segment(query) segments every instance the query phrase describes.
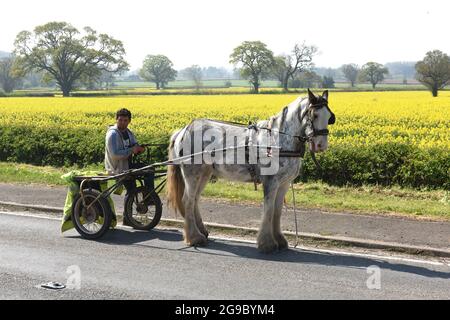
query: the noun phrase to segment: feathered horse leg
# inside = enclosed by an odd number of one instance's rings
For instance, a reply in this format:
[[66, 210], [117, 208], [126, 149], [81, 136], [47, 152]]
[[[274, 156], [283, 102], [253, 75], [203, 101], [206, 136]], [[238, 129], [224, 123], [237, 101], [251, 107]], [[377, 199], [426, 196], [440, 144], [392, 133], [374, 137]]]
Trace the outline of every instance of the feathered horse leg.
[[275, 200], [278, 190], [279, 184], [276, 178], [272, 176], [268, 176], [263, 182], [264, 188], [264, 210], [261, 225], [258, 233], [257, 240], [258, 250], [264, 253], [269, 253], [274, 251], [278, 249], [278, 244], [274, 237], [273, 228], [273, 224], [275, 204]]

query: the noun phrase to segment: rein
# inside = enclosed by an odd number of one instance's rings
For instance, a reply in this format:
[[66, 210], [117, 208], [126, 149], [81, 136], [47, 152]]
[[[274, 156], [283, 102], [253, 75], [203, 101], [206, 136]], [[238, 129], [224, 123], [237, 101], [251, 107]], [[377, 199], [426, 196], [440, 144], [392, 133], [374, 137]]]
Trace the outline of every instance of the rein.
[[[301, 144], [299, 150], [289, 150], [279, 149], [279, 157], [293, 157], [304, 158], [305, 152], [305, 142], [311, 142], [314, 137], [319, 136], [325, 136], [329, 135], [329, 129], [324, 129], [318, 130], [314, 127], [313, 120], [313, 115], [314, 111], [323, 108], [327, 108], [331, 115], [331, 116], [328, 122], [330, 125], [335, 123], [335, 115], [329, 108], [327, 99], [318, 103], [310, 104], [303, 113], [299, 116], [300, 126], [300, 133], [305, 133], [305, 125], [302, 125], [304, 118], [307, 116], [306, 124], [312, 129], [309, 135], [304, 134], [296, 135], [292, 135], [283, 131], [264, 126], [258, 127], [255, 123], [249, 122], [248, 124], [232, 121], [216, 120], [208, 119], [208, 120], [220, 123], [245, 127], [250, 130], [266, 130], [270, 133], [275, 130], [280, 134], [288, 136], [294, 139], [298, 139]], [[314, 152], [310, 151], [311, 157], [316, 166], [317, 169], [321, 174], [322, 168], [316, 157]], [[283, 120], [285, 114], [283, 111]], [[271, 120], [269, 120], [269, 125], [271, 124]]]
[[[216, 120], [208, 119], [208, 120], [221, 123], [235, 125], [245, 127], [249, 129], [253, 129], [257, 132], [259, 129], [266, 130], [271, 132], [276, 130], [279, 134], [286, 135], [299, 140], [303, 143], [311, 141], [313, 137], [320, 136], [325, 136], [329, 135], [329, 130], [325, 129], [317, 130], [314, 126], [313, 122], [310, 115], [307, 120], [307, 124], [309, 124], [313, 132], [309, 135], [292, 135], [287, 133], [280, 130], [274, 129], [270, 127], [258, 127], [255, 123], [249, 122], [248, 124], [237, 122], [232, 121]], [[306, 115], [312, 113], [311, 111], [320, 109], [324, 107], [331, 113], [331, 117], [328, 124], [334, 124], [335, 120], [335, 115], [330, 109], [326, 100], [323, 102], [309, 105], [303, 114], [299, 117], [300, 125], [302, 122]], [[302, 132], [305, 127], [301, 127], [300, 130]]]

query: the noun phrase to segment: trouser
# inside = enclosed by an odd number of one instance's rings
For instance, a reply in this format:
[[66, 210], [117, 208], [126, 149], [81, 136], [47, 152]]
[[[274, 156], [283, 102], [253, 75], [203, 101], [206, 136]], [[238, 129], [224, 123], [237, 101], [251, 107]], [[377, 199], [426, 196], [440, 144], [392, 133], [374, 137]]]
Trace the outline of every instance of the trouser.
[[[154, 172], [144, 173], [144, 186], [145, 186], [150, 190], [154, 190]], [[136, 181], [134, 180], [125, 180], [124, 182], [124, 186], [125, 186], [127, 193], [126, 191], [127, 196], [132, 190], [136, 188]], [[130, 165], [130, 169], [138, 169], [143, 167], [147, 165], [144, 164], [135, 163]], [[123, 224], [126, 225], [130, 226], [131, 225], [127, 218], [124, 216]]]
[[[144, 173], [144, 186], [145, 186], [150, 190], [154, 190], [154, 172]], [[127, 191], [127, 194], [133, 190], [136, 186], [136, 181], [134, 180], [126, 180], [125, 182], [124, 180], [124, 185]], [[134, 163], [130, 165], [130, 169], [137, 169], [147, 166], [144, 164], [138, 163]]]

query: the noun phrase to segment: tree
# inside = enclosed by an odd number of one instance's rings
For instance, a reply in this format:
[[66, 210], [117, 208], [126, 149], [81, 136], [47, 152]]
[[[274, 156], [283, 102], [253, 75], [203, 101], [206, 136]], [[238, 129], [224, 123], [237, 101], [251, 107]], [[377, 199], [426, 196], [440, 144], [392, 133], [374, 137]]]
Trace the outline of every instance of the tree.
[[414, 78], [416, 72], [415, 68], [416, 62], [406, 61], [402, 61], [398, 62], [390, 62], [385, 64], [385, 67], [389, 69], [389, 74], [394, 77], [405, 79], [409, 79]]
[[343, 73], [345, 78], [351, 83], [351, 87], [353, 88], [354, 87], [358, 77], [359, 71], [358, 65], [354, 64], [345, 64], [341, 67], [342, 73]]
[[[41, 87], [44, 85], [43, 80], [43, 76], [44, 76], [42, 72], [29, 72], [24, 78], [23, 80], [24, 84], [24, 88], [32, 88]], [[50, 84], [45, 84], [48, 85], [52, 85]]]
[[288, 92], [288, 81], [293, 78], [296, 73], [304, 71], [310, 69], [313, 65], [312, 60], [314, 56], [317, 52], [317, 47], [313, 46], [308, 46], [304, 43], [300, 45], [296, 43], [292, 51], [291, 55], [283, 55], [276, 57], [273, 66], [273, 73], [281, 83], [284, 90]]
[[242, 44], [235, 48], [230, 56], [230, 62], [236, 66], [240, 65], [240, 73], [243, 79], [248, 79], [253, 86], [255, 92], [258, 93], [260, 85], [262, 79], [264, 79], [270, 74], [272, 66], [274, 62], [273, 52], [267, 48], [266, 44], [265, 44], [260, 41], [244, 41]]
[[285, 56], [281, 55], [279, 56], [275, 56], [274, 59], [272, 66], [272, 75], [279, 81], [281, 86], [283, 87], [283, 82], [285, 75]]
[[438, 90], [443, 88], [450, 83], [450, 57], [446, 54], [438, 50], [427, 52], [425, 58], [421, 61], [417, 62], [415, 67], [417, 72], [416, 79], [427, 87], [432, 93], [433, 97], [438, 97]]
[[116, 78], [115, 74], [107, 71], [103, 71], [98, 79], [98, 82], [101, 88], [105, 88], [108, 89], [111, 87], [115, 86], [114, 82], [116, 79]]
[[89, 68], [91, 69], [86, 70], [86, 72], [82, 74], [76, 83], [74, 84], [73, 89], [74, 89], [80, 86], [84, 86], [87, 90], [93, 90], [98, 89], [98, 79], [100, 78], [101, 72], [98, 70], [94, 68]]
[[114, 73], [106, 71], [100, 71], [96, 69], [92, 69], [92, 72], [89, 71], [82, 76], [79, 81], [79, 85], [85, 86], [87, 90], [94, 90], [103, 88], [108, 89], [112, 86], [115, 79]]
[[78, 30], [66, 22], [51, 22], [35, 28], [33, 32], [23, 31], [16, 36], [14, 52], [17, 56], [18, 65], [21, 69], [22, 74], [32, 71], [45, 71], [46, 80], [54, 79], [63, 93], [64, 98], [69, 96], [75, 85], [82, 77], [91, 74], [99, 74], [103, 71], [116, 73], [128, 70], [128, 64], [124, 59], [125, 51], [122, 42], [113, 38], [106, 34], [99, 34], [90, 27], [84, 27], [85, 36], [81, 36]]
[[142, 80], [142, 78], [138, 75], [140, 70], [133, 70], [135, 71], [130, 71], [126, 76], [125, 74], [124, 80], [127, 81], [133, 82], [137, 82]]
[[173, 64], [169, 58], [163, 55], [148, 55], [144, 60], [142, 69], [138, 72], [141, 78], [147, 81], [154, 82], [158, 90], [166, 85], [170, 81], [174, 81], [177, 74], [177, 71], [173, 69]]
[[371, 83], [372, 84], [372, 88], [375, 89], [376, 84], [384, 80], [384, 75], [388, 75], [388, 69], [386, 68], [382, 65], [378, 63], [374, 62], [369, 62], [362, 66], [360, 73], [360, 80], [363, 81], [367, 81]]
[[13, 55], [8, 57], [0, 58], [0, 85], [5, 93], [9, 93], [13, 91], [21, 82], [21, 77], [15, 72], [14, 67], [14, 59]]
[[335, 88], [335, 82], [333, 78], [334, 77], [328, 76], [324, 76], [322, 80], [322, 87], [325, 88]]
[[192, 65], [192, 66], [185, 69], [184, 71], [186, 78], [193, 81], [196, 89], [199, 90], [199, 89], [202, 85], [202, 69], [197, 65]]
[[202, 74], [205, 80], [206, 79], [228, 79], [230, 76], [229, 71], [224, 68], [219, 68], [212, 66], [208, 66], [210, 67], [204, 68], [202, 70]]
[[322, 81], [323, 81], [322, 77], [313, 71], [311, 70], [306, 70], [295, 75], [294, 78], [289, 80], [289, 87], [294, 88], [308, 88], [319, 87], [322, 85]]

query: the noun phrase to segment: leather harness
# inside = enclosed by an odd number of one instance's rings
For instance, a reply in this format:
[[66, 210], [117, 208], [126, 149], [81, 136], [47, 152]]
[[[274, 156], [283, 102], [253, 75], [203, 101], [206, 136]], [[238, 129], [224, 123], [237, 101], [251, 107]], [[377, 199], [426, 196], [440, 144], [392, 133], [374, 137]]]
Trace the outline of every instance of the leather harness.
[[[279, 157], [293, 157], [304, 158], [306, 150], [305, 143], [310, 141], [317, 136], [325, 136], [329, 135], [329, 130], [325, 129], [317, 130], [314, 126], [313, 121], [314, 111], [326, 107], [331, 115], [328, 124], [331, 125], [335, 123], [335, 115], [329, 108], [327, 100], [321, 99], [317, 104], [310, 104], [303, 114], [299, 118], [301, 127], [300, 131], [300, 135], [292, 135], [285, 132], [280, 129], [276, 131], [280, 134], [286, 135], [299, 140], [300, 144], [298, 150], [289, 150], [279, 149]], [[250, 146], [255, 147], [249, 143], [253, 135], [253, 131], [266, 130], [271, 134], [273, 130], [272, 126], [274, 118], [272, 117], [269, 121], [269, 125], [266, 127], [260, 127], [250, 121], [246, 124], [238, 122], [230, 121], [207, 119], [208, 121], [245, 127], [249, 130], [245, 139], [245, 163], [247, 164], [250, 175], [254, 183], [255, 189], [256, 191], [257, 184], [261, 182], [256, 169], [256, 164], [250, 164], [249, 162]], [[310, 134], [306, 136], [305, 132], [306, 126], [302, 126], [302, 122], [306, 116], [306, 124], [312, 129]], [[311, 152], [311, 156], [318, 170], [321, 171], [322, 169], [313, 152]], [[287, 111], [287, 106], [283, 109], [281, 125], [283, 124]], [[271, 150], [269, 146], [267, 156], [271, 156]], [[257, 152], [257, 160], [259, 160], [259, 152]], [[260, 148], [257, 145], [256, 148]]]
[[[329, 107], [327, 100], [324, 99], [315, 104], [310, 104], [304, 113], [299, 118], [301, 125], [305, 116], [308, 116], [307, 121], [312, 130], [308, 136], [304, 134], [306, 128], [302, 127], [301, 126], [300, 135], [291, 135], [281, 130], [277, 130], [278, 134], [286, 135], [299, 140], [300, 144], [298, 150], [289, 150], [279, 149], [279, 157], [293, 157], [304, 158], [306, 150], [305, 143], [310, 141], [317, 136], [325, 136], [329, 135], [329, 129], [324, 129], [318, 130], [314, 127], [313, 120], [314, 111], [326, 107], [331, 115], [328, 124], [331, 125], [335, 123], [335, 116]], [[257, 184], [260, 183], [260, 178], [256, 171], [256, 164], [249, 164], [249, 144], [250, 138], [253, 134], [253, 131], [258, 132], [258, 130], [268, 130], [270, 135], [272, 131], [273, 118], [270, 118], [268, 127], [259, 127], [254, 123], [250, 122], [247, 124], [230, 121], [215, 120], [207, 119], [210, 121], [218, 122], [228, 124], [247, 127], [248, 133], [245, 139], [245, 161], [248, 167], [249, 172], [255, 186], [255, 191], [257, 188]], [[323, 171], [315, 156], [314, 152], [311, 152], [311, 156], [318, 170]], [[287, 110], [287, 106], [283, 109], [281, 125], [282, 123], [283, 125]], [[271, 151], [269, 146], [268, 151], [268, 157]], [[257, 152], [257, 159], [259, 159], [259, 152]]]

